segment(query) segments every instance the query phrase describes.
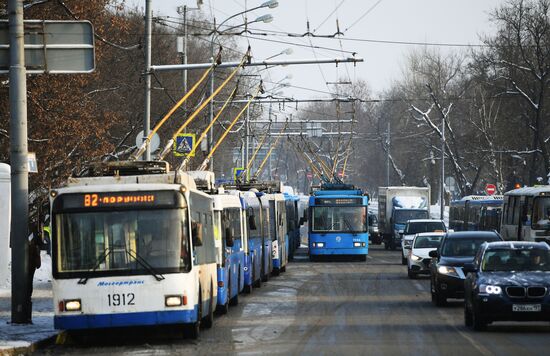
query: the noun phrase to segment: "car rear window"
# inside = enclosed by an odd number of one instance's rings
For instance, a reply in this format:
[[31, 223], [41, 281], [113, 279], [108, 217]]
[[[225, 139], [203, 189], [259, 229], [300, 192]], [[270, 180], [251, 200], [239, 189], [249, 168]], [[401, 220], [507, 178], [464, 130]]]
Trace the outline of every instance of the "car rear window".
[[442, 222], [438, 221], [433, 222], [413, 222], [408, 224], [406, 229], [404, 233], [407, 234], [414, 234], [426, 232], [446, 232], [445, 226]]
[[466, 257], [474, 257], [480, 247], [484, 242], [499, 241], [501, 240], [496, 236], [493, 238], [447, 238], [442, 247], [441, 254], [443, 256]]

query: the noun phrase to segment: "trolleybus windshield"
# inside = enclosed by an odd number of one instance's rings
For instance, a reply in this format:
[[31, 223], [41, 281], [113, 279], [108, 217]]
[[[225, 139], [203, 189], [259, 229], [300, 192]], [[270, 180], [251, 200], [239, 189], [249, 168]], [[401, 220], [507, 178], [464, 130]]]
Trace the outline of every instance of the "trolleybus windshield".
[[366, 221], [367, 213], [367, 207], [341, 206], [326, 206], [324, 207], [313, 207], [313, 212], [312, 231], [315, 232], [367, 232], [367, 227]]
[[142, 274], [149, 274], [151, 269], [159, 273], [172, 273], [190, 270], [190, 257], [187, 208], [139, 209], [118, 209], [114, 207], [108, 210], [88, 211], [94, 209], [54, 212], [53, 273], [58, 278], [70, 278], [88, 276]]

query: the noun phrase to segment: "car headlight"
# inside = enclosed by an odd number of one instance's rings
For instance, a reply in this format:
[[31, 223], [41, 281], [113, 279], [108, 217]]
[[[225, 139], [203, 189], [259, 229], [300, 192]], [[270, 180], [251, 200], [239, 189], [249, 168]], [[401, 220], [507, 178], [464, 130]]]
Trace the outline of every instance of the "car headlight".
[[497, 295], [502, 293], [502, 288], [499, 286], [491, 285], [487, 285], [481, 284], [479, 287], [479, 293], [482, 294], [492, 294]]
[[414, 261], [418, 261], [422, 260], [422, 258], [413, 254], [411, 254], [411, 260]]
[[446, 266], [439, 266], [438, 269], [438, 273], [451, 276], [455, 276], [458, 277], [458, 274], [455, 268], [454, 267]]

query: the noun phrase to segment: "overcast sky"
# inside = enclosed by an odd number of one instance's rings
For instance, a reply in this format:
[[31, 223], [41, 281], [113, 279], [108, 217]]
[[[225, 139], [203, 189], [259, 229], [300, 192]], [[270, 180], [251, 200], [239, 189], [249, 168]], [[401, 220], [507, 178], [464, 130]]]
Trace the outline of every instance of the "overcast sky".
[[[276, 82], [290, 74], [292, 78], [289, 82], [294, 86], [309, 88], [317, 91], [305, 90], [294, 87], [284, 88], [284, 95], [297, 98], [326, 97], [337, 88], [335, 84], [325, 84], [340, 79], [362, 79], [366, 81], [375, 95], [390, 87], [392, 80], [398, 80], [407, 53], [422, 45], [411, 45], [354, 41], [350, 39], [386, 41], [468, 44], [478, 44], [480, 35], [494, 33], [494, 28], [489, 20], [489, 13], [505, 0], [279, 0], [279, 6], [274, 9], [259, 9], [248, 14], [248, 22], [262, 15], [271, 14], [274, 20], [268, 24], [256, 23], [249, 26], [254, 29], [304, 34], [307, 30], [306, 24], [309, 19], [311, 33], [322, 35], [335, 34], [337, 18], [340, 25], [340, 31], [345, 33], [341, 40], [313, 38], [291, 38], [287, 36], [258, 36], [263, 39], [289, 42], [305, 46], [311, 45], [328, 47], [338, 51], [315, 49], [265, 41], [249, 38], [254, 58], [260, 60], [277, 54], [287, 48], [293, 48], [293, 54], [276, 56], [278, 59], [305, 58], [335, 58], [349, 55], [349, 53], [340, 53], [339, 49], [356, 53], [366, 61], [357, 64], [356, 68], [352, 65], [309, 65], [278, 67], [262, 72], [266, 80]], [[218, 24], [237, 12], [260, 5], [265, 0], [205, 0], [201, 10], [208, 18], [215, 17]], [[155, 15], [179, 16], [176, 11], [177, 6], [184, 5], [196, 7], [196, 0], [153, 0], [153, 10]], [[243, 17], [238, 17], [227, 23], [234, 25], [243, 24]], [[239, 50], [246, 51], [247, 38], [241, 38]], [[468, 50], [465, 48], [441, 46], [442, 51], [455, 50]], [[145, 0], [130, 0], [134, 4], [144, 7]]]

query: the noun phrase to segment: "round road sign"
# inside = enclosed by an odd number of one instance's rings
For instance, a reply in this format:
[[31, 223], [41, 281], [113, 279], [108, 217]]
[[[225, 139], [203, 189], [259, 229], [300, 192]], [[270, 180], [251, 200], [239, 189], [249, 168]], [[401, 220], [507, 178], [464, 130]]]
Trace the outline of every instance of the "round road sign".
[[496, 193], [496, 186], [493, 184], [487, 184], [485, 188], [485, 192], [489, 195], [492, 195]]

